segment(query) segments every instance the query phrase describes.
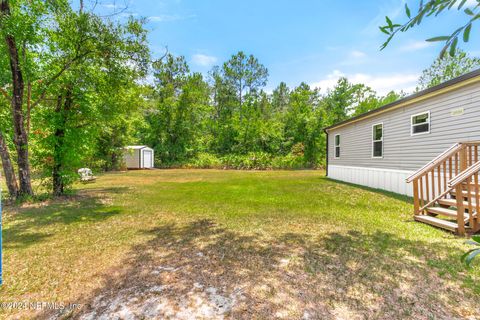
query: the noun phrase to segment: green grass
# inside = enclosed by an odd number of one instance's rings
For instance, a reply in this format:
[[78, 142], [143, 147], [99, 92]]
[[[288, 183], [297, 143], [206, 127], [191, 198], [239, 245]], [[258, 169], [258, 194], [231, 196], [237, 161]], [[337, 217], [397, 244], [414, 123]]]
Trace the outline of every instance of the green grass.
[[[217, 293], [233, 301], [227, 314], [235, 318], [300, 318], [308, 314], [313, 318], [378, 318], [382, 319], [480, 317], [476, 304], [480, 291], [480, 267], [468, 269], [460, 262], [460, 257], [468, 248], [464, 240], [446, 232], [413, 221], [411, 200], [405, 197], [328, 180], [321, 171], [262, 171], [182, 170], [154, 170], [102, 175], [96, 183], [76, 186], [77, 195], [67, 199], [7, 208], [4, 217], [4, 285], [0, 290], [1, 301], [32, 301], [80, 303], [82, 308], [71, 313], [76, 316], [93, 311], [100, 313], [100, 301], [110, 305], [118, 298], [127, 304], [135, 296], [134, 305], [146, 299], [161, 298], [164, 308], [172, 308], [169, 313], [201, 310], [198, 301], [212, 296], [206, 288], [215, 288]], [[30, 316], [33, 311], [1, 310], [7, 316]], [[160, 285], [167, 288], [157, 297], [150, 289]], [[37, 315], [47, 318], [53, 310], [40, 310]]]

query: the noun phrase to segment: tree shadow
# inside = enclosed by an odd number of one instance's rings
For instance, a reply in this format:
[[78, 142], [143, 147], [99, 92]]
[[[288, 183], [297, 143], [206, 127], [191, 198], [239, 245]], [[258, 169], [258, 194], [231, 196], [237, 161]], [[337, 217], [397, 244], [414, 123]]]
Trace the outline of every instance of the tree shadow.
[[[151, 239], [133, 248], [121, 264], [103, 275], [103, 287], [71, 302], [84, 304], [80, 310], [68, 310], [56, 315], [82, 319], [106, 318], [211, 319], [226, 317], [236, 319], [268, 318], [305, 319], [363, 319], [367, 318], [390, 319], [449, 319], [480, 315], [475, 305], [477, 298], [471, 289], [458, 285], [466, 279], [465, 268], [458, 260], [460, 253], [452, 252], [452, 247], [442, 242], [434, 243], [407, 240], [386, 232], [366, 233], [355, 231], [340, 233], [333, 232], [317, 236], [298, 233], [287, 233], [273, 239], [260, 234], [244, 235], [221, 227], [210, 220], [198, 220], [186, 225], [168, 224], [143, 232]], [[51, 317], [52, 313], [43, 313], [40, 318]]]
[[[14, 212], [14, 222], [6, 225], [3, 229], [3, 243], [5, 248], [24, 248], [40, 242], [53, 235], [52, 228], [59, 224], [64, 225], [79, 223], [88, 223], [100, 221], [107, 219], [122, 212], [120, 207], [111, 206], [107, 195], [110, 194], [125, 192], [127, 188], [88, 189], [76, 195], [56, 199], [49, 203], [34, 203], [33, 206], [11, 208]], [[47, 230], [42, 232], [38, 230]]]

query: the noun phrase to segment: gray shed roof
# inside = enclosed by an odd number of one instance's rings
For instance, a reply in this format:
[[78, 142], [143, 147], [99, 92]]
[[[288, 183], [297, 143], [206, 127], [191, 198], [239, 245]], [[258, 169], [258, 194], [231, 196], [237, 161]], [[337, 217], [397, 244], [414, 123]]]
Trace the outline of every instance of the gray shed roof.
[[147, 147], [149, 146], [141, 145], [133, 145], [131, 146], [126, 146], [125, 149], [135, 149], [133, 150], [146, 149], [152, 150], [154, 149]]

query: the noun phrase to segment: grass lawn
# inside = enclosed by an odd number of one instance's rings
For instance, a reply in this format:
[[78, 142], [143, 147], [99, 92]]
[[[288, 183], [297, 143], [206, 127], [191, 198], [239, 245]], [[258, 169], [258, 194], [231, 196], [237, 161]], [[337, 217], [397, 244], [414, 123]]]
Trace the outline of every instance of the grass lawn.
[[[451, 234], [413, 221], [410, 199], [328, 180], [321, 171], [276, 171], [258, 172], [207, 170], [154, 170], [102, 175], [96, 183], [76, 186], [78, 194], [70, 199], [7, 208], [4, 217], [4, 285], [0, 290], [1, 302], [27, 301], [55, 302], [59, 304], [78, 303], [80, 307], [54, 311], [45, 306], [35, 314], [41, 318], [57, 315], [87, 319], [106, 318], [166, 318], [181, 319], [204, 318], [367, 319], [443, 319], [479, 317], [480, 267], [465, 268], [460, 261], [460, 256], [470, 246]], [[30, 310], [0, 310], [0, 317], [30, 317], [34, 311]]]

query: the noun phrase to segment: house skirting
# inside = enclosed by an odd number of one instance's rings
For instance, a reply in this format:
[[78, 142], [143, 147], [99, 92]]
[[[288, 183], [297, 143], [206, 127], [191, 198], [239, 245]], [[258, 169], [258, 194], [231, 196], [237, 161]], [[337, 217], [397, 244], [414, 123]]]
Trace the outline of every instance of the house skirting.
[[394, 192], [400, 194], [411, 196], [413, 195], [413, 189], [412, 185], [406, 183], [406, 178], [414, 172], [411, 171], [387, 169], [360, 167], [333, 165], [328, 165], [328, 177], [332, 179], [338, 180], [351, 183], [369, 187]]

